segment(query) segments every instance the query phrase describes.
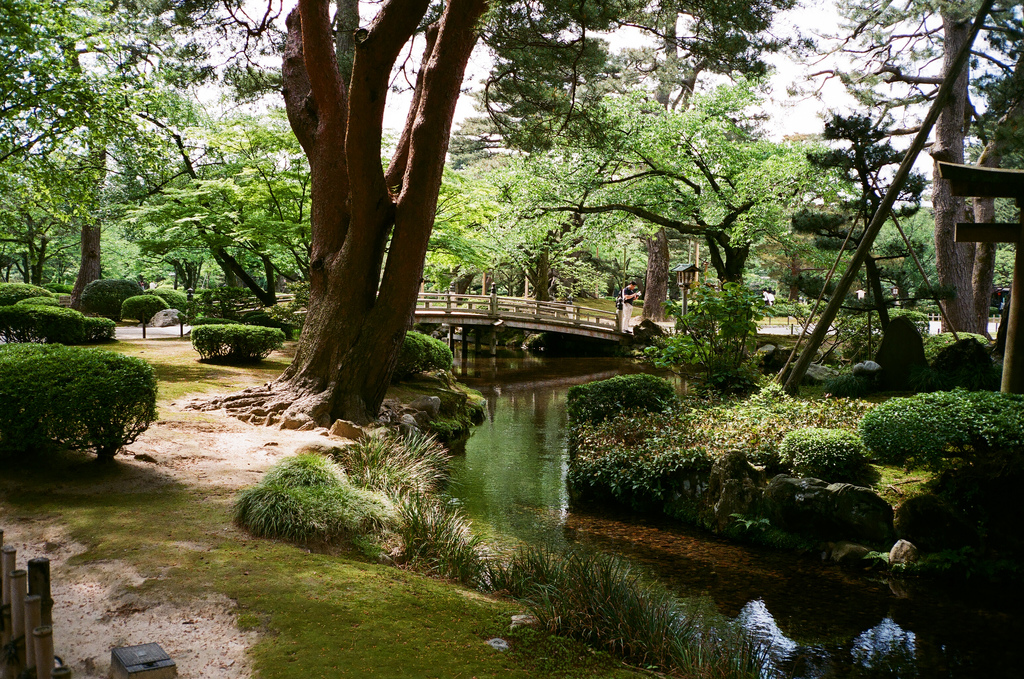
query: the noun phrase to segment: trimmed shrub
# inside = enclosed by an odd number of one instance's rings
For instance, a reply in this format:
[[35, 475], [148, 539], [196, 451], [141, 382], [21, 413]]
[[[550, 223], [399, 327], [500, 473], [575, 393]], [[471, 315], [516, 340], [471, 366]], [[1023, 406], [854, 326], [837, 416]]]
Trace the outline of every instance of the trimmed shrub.
[[0, 307], [0, 339], [9, 344], [19, 343], [80, 344], [86, 340], [84, 316], [75, 310], [58, 307], [17, 304], [13, 306]]
[[188, 304], [187, 296], [182, 292], [169, 288], [147, 289], [143, 294], [157, 296], [163, 299], [167, 304], [167, 308], [172, 308], [184, 312], [186, 311]]
[[51, 293], [45, 289], [34, 285], [18, 283], [0, 283], [0, 306], [8, 306], [13, 305], [23, 299], [38, 297], [52, 297]]
[[[926, 360], [931, 364], [936, 358], [942, 350], [954, 344], [957, 341], [952, 333], [942, 333], [935, 335], [930, 335], [924, 334], [923, 339], [924, 349]], [[969, 338], [972, 339], [984, 348], [988, 349], [990, 343], [985, 336], [978, 334], [960, 332], [958, 335], [961, 340]]]
[[84, 343], [95, 343], [115, 340], [116, 323], [109, 319], [101, 317], [83, 317], [84, 329]]
[[41, 287], [43, 287], [50, 292], [58, 295], [63, 294], [71, 294], [73, 291], [73, 286], [68, 284], [54, 283], [48, 283]]
[[201, 360], [222, 360], [226, 362], [254, 362], [266, 358], [273, 351], [280, 348], [285, 341], [284, 333], [280, 329], [227, 324], [223, 325], [206, 325], [192, 328], [191, 337], [193, 347], [200, 355]]
[[89, 283], [83, 291], [81, 299], [81, 307], [83, 311], [110, 318], [116, 321], [120, 320], [122, 305], [126, 299], [143, 294], [138, 282], [122, 279], [101, 279]]
[[393, 379], [396, 381], [408, 378], [416, 374], [429, 370], [450, 370], [453, 362], [453, 355], [448, 346], [440, 340], [415, 332], [407, 332], [399, 356]]
[[284, 332], [287, 340], [291, 340], [294, 329], [292, 325], [274, 318], [265, 311], [258, 310], [246, 313], [241, 318], [241, 322], [246, 325], [265, 327], [278, 328]]
[[953, 458], [969, 458], [1002, 450], [1021, 450], [1024, 446], [1024, 395], [956, 389], [949, 392], [940, 392], [890, 399], [869, 411], [860, 422], [859, 428], [861, 439], [873, 458], [883, 463], [907, 465], [920, 464], [932, 469], [942, 469]]
[[60, 306], [59, 301], [53, 297], [30, 297], [18, 301], [15, 305], [40, 306]]
[[128, 298], [123, 302], [120, 314], [122, 318], [130, 318], [139, 320], [144, 325], [148, 324], [155, 314], [165, 309], [169, 308], [165, 300], [155, 295], [138, 295]]
[[211, 317], [204, 317], [195, 319], [190, 323], [193, 327], [197, 326], [214, 325], [243, 325], [240, 321], [228, 319]]
[[786, 434], [780, 446], [780, 455], [784, 463], [790, 465], [794, 471], [802, 476], [816, 478], [830, 482], [854, 482], [858, 480], [865, 468], [866, 458], [864, 447], [857, 434], [848, 430], [815, 428], [795, 429]]
[[649, 412], [660, 413], [678, 404], [678, 398], [672, 385], [665, 379], [649, 374], [619, 375], [606, 380], [570, 387], [566, 407], [570, 425], [601, 422], [624, 412], [632, 413]]
[[102, 350], [62, 346], [15, 345], [0, 347], [0, 451], [31, 452], [51, 444], [59, 444], [81, 449], [93, 449], [100, 460], [110, 460], [125, 445], [134, 441], [156, 418], [156, 380], [152, 367], [143, 360]]

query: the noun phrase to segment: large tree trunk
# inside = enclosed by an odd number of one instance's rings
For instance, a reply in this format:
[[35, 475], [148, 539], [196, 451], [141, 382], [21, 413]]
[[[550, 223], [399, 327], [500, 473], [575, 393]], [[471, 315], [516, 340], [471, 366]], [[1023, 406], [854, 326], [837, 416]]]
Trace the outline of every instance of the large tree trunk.
[[[932, 199], [935, 216], [935, 232], [936, 266], [939, 284], [955, 291], [954, 297], [944, 302], [948, 319], [956, 330], [965, 331], [975, 327], [975, 318], [972, 285], [974, 249], [972, 244], [954, 242], [955, 223], [965, 221], [966, 205], [963, 198], [952, 196], [949, 180], [939, 179], [936, 165]], [[949, 101], [938, 118], [935, 129], [935, 143], [931, 152], [935, 162], [964, 163], [965, 112], [968, 92], [969, 66], [964, 66]], [[969, 36], [970, 23], [943, 14], [944, 47], [943, 74], [949, 73], [956, 55]]]
[[665, 314], [664, 303], [667, 298], [669, 273], [668, 269], [669, 259], [669, 246], [667, 234], [663, 227], [653, 236], [645, 238], [648, 256], [648, 260], [643, 311], [642, 318], [657, 321], [665, 321]]
[[90, 224], [84, 224], [81, 230], [81, 258], [79, 271], [71, 295], [71, 307], [77, 310], [81, 309], [81, 296], [84, 289], [88, 284], [101, 278], [101, 257], [100, 244], [101, 230], [98, 225]]
[[374, 22], [357, 41], [350, 87], [346, 87], [338, 69], [327, 0], [302, 0], [288, 18], [283, 72], [285, 101], [291, 125], [310, 162], [312, 249], [309, 310], [294, 361], [274, 384], [213, 403], [269, 424], [297, 427], [311, 422], [324, 427], [339, 418], [365, 423], [376, 417], [391, 378], [419, 288], [426, 249], [433, 222], [454, 110], [486, 0], [449, 0], [437, 22], [431, 26], [409, 116], [386, 175], [381, 166], [383, 118], [391, 68], [428, 9], [429, 0], [391, 0], [382, 6]]

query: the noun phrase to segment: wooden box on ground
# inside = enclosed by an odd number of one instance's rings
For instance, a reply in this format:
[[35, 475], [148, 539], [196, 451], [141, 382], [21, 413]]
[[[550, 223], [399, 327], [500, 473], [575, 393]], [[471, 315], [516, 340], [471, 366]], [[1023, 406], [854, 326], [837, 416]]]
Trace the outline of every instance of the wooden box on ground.
[[154, 643], [111, 649], [111, 671], [113, 679], [172, 679], [177, 677], [176, 664], [158, 644]]

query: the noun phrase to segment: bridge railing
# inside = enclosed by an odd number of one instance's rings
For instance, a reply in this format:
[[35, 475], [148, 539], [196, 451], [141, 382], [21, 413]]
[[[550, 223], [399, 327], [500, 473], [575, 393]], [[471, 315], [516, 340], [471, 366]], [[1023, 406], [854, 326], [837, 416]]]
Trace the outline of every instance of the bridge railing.
[[560, 302], [547, 302], [524, 298], [508, 297], [493, 295], [473, 295], [439, 292], [426, 292], [419, 295], [417, 309], [421, 310], [460, 315], [484, 315], [496, 318], [550, 320], [563, 323], [567, 325], [594, 326], [609, 330], [617, 330], [617, 313]]

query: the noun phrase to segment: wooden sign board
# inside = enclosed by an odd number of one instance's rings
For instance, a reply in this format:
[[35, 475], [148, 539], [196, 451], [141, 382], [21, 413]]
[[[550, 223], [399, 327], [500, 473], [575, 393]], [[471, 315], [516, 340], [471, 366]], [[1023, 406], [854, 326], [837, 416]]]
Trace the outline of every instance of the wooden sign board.
[[1017, 223], [956, 223], [954, 237], [955, 242], [1001, 242], [1016, 243], [1020, 242], [1021, 224]]
[[995, 197], [1016, 198], [1019, 202], [1024, 200], [1024, 170], [1012, 170], [981, 167], [938, 162], [939, 177], [950, 181], [952, 194], [956, 196], [993, 198]]

